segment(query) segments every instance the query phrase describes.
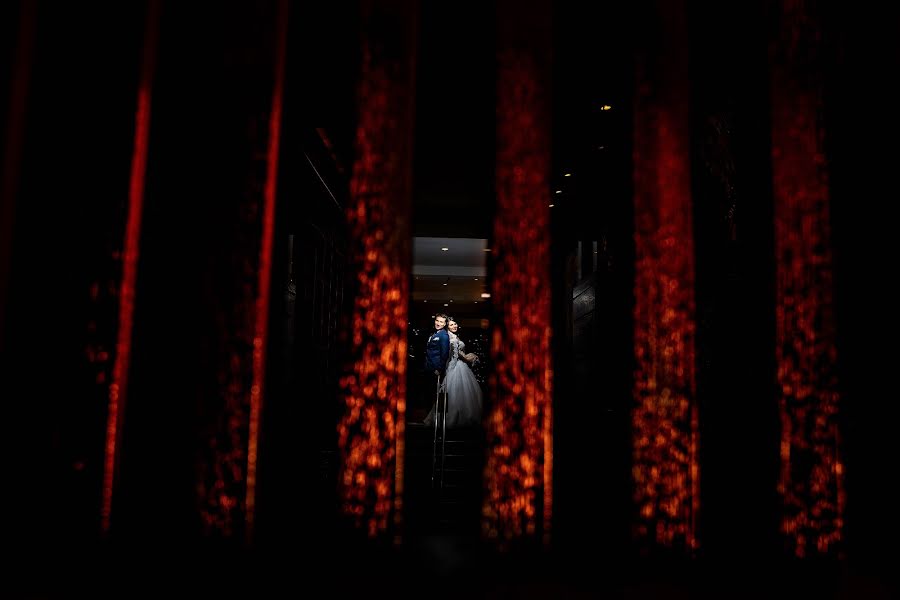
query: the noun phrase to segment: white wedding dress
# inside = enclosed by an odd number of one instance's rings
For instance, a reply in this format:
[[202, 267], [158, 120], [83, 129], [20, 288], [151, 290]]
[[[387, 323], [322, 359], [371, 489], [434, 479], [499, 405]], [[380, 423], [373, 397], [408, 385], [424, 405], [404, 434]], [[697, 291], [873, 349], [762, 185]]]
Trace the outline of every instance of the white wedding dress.
[[[448, 400], [446, 425], [448, 428], [477, 426], [481, 425], [482, 407], [482, 391], [479, 383], [466, 362], [460, 359], [460, 355], [465, 354], [465, 343], [454, 333], [450, 332], [450, 356], [443, 384]], [[433, 424], [434, 408], [425, 419], [425, 423], [429, 425]]]

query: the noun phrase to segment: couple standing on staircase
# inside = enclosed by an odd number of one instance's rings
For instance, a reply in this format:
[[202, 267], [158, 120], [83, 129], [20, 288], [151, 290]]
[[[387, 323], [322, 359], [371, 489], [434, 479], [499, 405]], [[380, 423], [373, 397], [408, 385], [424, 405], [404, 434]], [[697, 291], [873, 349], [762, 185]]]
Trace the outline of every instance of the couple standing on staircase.
[[[458, 324], [453, 318], [441, 313], [435, 316], [434, 326], [436, 331], [429, 337], [426, 348], [425, 371], [436, 378], [436, 388], [446, 393], [447, 402], [446, 413], [446, 428], [480, 426], [482, 411], [482, 390], [469, 366], [479, 360], [474, 353], [465, 353], [465, 343], [457, 336]], [[425, 419], [425, 425], [433, 425], [435, 417], [435, 404]]]

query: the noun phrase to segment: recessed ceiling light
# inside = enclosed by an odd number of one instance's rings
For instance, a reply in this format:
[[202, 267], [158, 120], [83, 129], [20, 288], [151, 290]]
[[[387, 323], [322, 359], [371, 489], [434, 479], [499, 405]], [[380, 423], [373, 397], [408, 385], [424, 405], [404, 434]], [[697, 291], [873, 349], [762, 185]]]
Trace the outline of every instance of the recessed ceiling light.
[[489, 293], [481, 293], [481, 297], [484, 298], [490, 298], [491, 296], [491, 294]]
[[566, 173], [565, 172], [564, 177], [570, 177], [573, 175], [570, 173]]
[[561, 194], [562, 192], [562, 190], [556, 190], [555, 193], [557, 194]]
[[445, 308], [447, 305], [448, 307], [448, 303], [444, 303]]
[[445, 282], [444, 284], [443, 282], [443, 286], [447, 286], [449, 284]]
[[442, 247], [441, 250], [443, 251], [447, 251], [450, 249], [447, 247]]
[[475, 282], [476, 281], [480, 280], [478, 278], [474, 278]]
[[556, 205], [552, 203], [548, 205], [550, 208], [551, 206], [551, 208], [555, 206]]

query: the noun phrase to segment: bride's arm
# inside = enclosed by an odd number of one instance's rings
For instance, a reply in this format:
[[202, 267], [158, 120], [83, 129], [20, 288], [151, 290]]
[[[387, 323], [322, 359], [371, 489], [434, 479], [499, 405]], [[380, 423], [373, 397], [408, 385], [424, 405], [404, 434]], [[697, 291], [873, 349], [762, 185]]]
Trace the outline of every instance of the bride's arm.
[[458, 357], [469, 365], [473, 365], [478, 359], [477, 355], [473, 353], [466, 353], [461, 349], [459, 345], [456, 345]]

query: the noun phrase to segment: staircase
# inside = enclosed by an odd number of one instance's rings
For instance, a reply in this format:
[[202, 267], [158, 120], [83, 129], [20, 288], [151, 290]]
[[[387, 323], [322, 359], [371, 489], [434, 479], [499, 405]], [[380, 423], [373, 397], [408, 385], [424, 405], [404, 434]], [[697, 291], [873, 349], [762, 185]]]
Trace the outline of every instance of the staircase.
[[438, 439], [436, 452], [433, 457], [434, 443], [434, 427], [418, 423], [407, 423], [404, 503], [405, 529], [409, 536], [442, 534], [477, 535], [479, 530], [482, 495], [482, 475], [484, 446], [481, 428], [461, 429], [448, 429], [445, 443]]

